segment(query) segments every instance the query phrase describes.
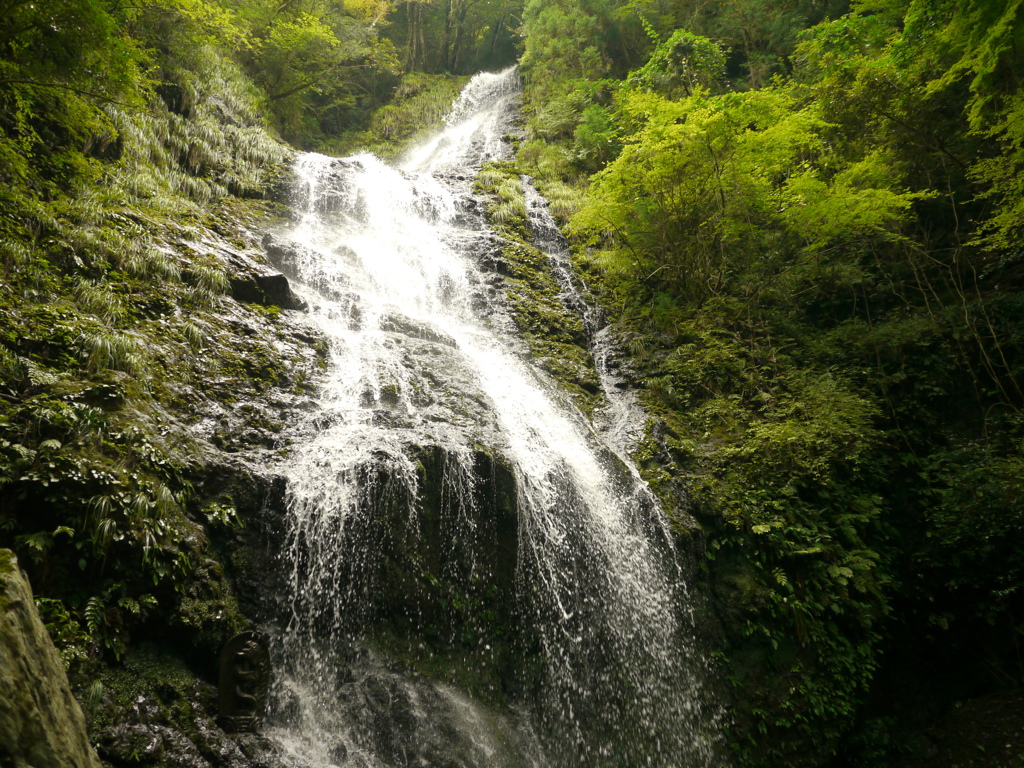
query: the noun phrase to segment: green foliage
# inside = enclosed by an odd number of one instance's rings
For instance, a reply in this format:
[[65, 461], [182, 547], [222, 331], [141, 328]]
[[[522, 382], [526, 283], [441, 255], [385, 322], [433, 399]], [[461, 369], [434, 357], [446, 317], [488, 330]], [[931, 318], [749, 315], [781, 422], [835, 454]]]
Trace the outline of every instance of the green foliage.
[[[707, 534], [712, 602], [723, 627], [722, 670], [734, 693], [733, 744], [741, 765], [824, 765], [842, 751], [853, 764], [898, 765], [913, 739], [910, 709], [938, 718], [948, 702], [1020, 685], [1021, 554], [1013, 536], [1021, 477], [1019, 415], [1024, 406], [1020, 249], [1024, 110], [1019, 65], [1021, 3], [870, 0], [845, 13], [841, 4], [740, 0], [718, 4], [682, 3], [675, 14], [655, 14], [656, 3], [631, 4], [653, 45], [625, 83], [597, 79], [622, 67], [605, 23], [622, 24], [626, 9], [588, 3], [588, 35], [559, 46], [592, 45], [606, 69], [583, 80], [567, 66], [538, 67], [527, 88], [538, 88], [520, 161], [566, 204], [578, 260], [591, 268], [598, 292], [622, 321], [655, 421], [637, 459], [670, 510], [694, 513]], [[686, 57], [699, 41], [718, 73], [727, 47], [726, 82], [696, 78]], [[932, 676], [927, 669], [961, 667], [962, 675]], [[926, 690], [918, 700], [901, 691]]]
[[979, 197], [994, 201], [994, 211], [990, 219], [984, 223], [978, 243], [1000, 252], [1012, 254], [1012, 258], [1019, 258], [1019, 244], [1024, 236], [1024, 95], [1018, 93], [1006, 99], [1006, 104], [994, 124], [985, 129], [985, 133], [1000, 143], [1002, 151], [999, 155], [978, 160], [972, 168], [972, 177], [983, 187]]
[[421, 73], [411, 73], [404, 76], [394, 96], [393, 101], [374, 114], [370, 130], [386, 140], [403, 138], [418, 130], [433, 128], [440, 125], [465, 82], [464, 78], [441, 76], [431, 76]]
[[346, 70], [362, 68], [368, 59], [374, 59], [374, 66], [384, 71], [393, 71], [397, 64], [387, 47], [376, 42], [361, 29], [356, 33], [359, 22], [343, 17], [335, 19], [307, 13], [290, 18], [275, 18], [254, 45], [250, 69], [265, 88], [283, 134], [293, 140], [312, 135], [323, 127], [320, 112], [348, 103], [351, 99], [351, 81]]
[[898, 183], [881, 157], [868, 157], [837, 174], [824, 137], [827, 126], [812, 106], [803, 107], [786, 91], [775, 89], [710, 97], [701, 92], [677, 102], [649, 93], [626, 93], [620, 110], [625, 121], [636, 128], [617, 159], [593, 178], [589, 202], [573, 221], [576, 233], [601, 232], [617, 246], [604, 262], [642, 282], [667, 286], [673, 294], [697, 302], [735, 288], [741, 279], [749, 292], [759, 290], [758, 284], [774, 279], [773, 270], [793, 268], [792, 264], [771, 259], [771, 254], [801, 248], [803, 258], [809, 260], [840, 242], [845, 249], [893, 236], [915, 196], [892, 189]]
[[523, 23], [527, 33], [521, 64], [531, 103], [548, 110], [556, 103], [560, 93], [565, 93], [565, 81], [598, 79], [607, 68], [600, 50], [595, 43], [598, 29], [596, 19], [574, 0], [555, 3], [532, 0], [526, 4]]
[[120, 27], [129, 20], [124, 11], [101, 0], [63, 0], [50, 3], [6, 2], [0, 9], [6, 22], [0, 34], [0, 116], [0, 199], [8, 209], [16, 201], [22, 185], [36, 193], [52, 193], [73, 178], [96, 174], [96, 163], [78, 149], [95, 137], [115, 134], [115, 129], [100, 107], [118, 102], [135, 107], [139, 106], [146, 83], [142, 68], [146, 58], [137, 42], [123, 34]]
[[474, 185], [474, 191], [488, 198], [487, 216], [490, 223], [496, 232], [503, 237], [528, 246], [532, 237], [522, 179], [515, 164], [501, 162], [485, 163], [476, 178]]
[[525, 240], [529, 240], [529, 233], [525, 195], [520, 179], [513, 177], [502, 180], [494, 189], [494, 203], [488, 210], [489, 219], [497, 231], [507, 236], [516, 237]]
[[634, 88], [653, 91], [669, 99], [675, 99], [691, 96], [697, 88], [707, 91], [712, 90], [724, 76], [726, 52], [719, 43], [683, 29], [677, 29], [665, 42], [658, 46], [644, 66], [630, 75], [627, 81]]
[[[892, 761], [907, 740], [904, 700], [889, 695], [884, 683], [920, 659], [965, 673], [910, 680], [934, 705], [1022, 684], [1020, 518], [1024, 301], [1020, 300], [1024, 181], [1024, 110], [1018, 58], [1024, 13], [1018, 1], [866, 0], [852, 4], [811, 0], [529, 1], [522, 14], [527, 133], [517, 164], [486, 166], [476, 181], [504, 238], [511, 310], [535, 357], [589, 409], [597, 383], [575, 319], [564, 313], [542, 255], [530, 246], [521, 172], [536, 174], [557, 218], [572, 219], [578, 257], [591, 267], [603, 298], [629, 330], [638, 380], [656, 420], [638, 455], [643, 471], [676, 514], [686, 505], [675, 495], [684, 480], [707, 542], [709, 584], [722, 629], [721, 669], [734, 695], [734, 748], [741, 765], [822, 765], [842, 750], [865, 765]], [[211, 648], [240, 621], [220, 576], [205, 557], [202, 530], [185, 515], [193, 457], [184, 434], [155, 427], [192, 396], [186, 379], [222, 367], [209, 395], [230, 402], [282, 372], [281, 355], [262, 345], [232, 351], [220, 340], [225, 276], [219, 258], [168, 243], [196, 238], [179, 223], [203, 220], [205, 205], [261, 194], [288, 150], [270, 135], [264, 115], [298, 145], [339, 149], [366, 142], [392, 148], [441, 116], [460, 80], [398, 71], [462, 72], [511, 59], [520, 6], [499, 0], [427, 3], [174, 0], [145, 8], [98, 0], [0, 2], [0, 332], [0, 505], [0, 535], [32, 573], [44, 619], [70, 665], [121, 654], [133, 631], [155, 617]], [[240, 524], [235, 507], [221, 499], [192, 509], [211, 531]], [[477, 610], [444, 583], [431, 584], [459, 610]]]
[[596, 169], [602, 167], [619, 153], [620, 149], [614, 117], [608, 109], [597, 104], [592, 104], [583, 111], [581, 123], [574, 130], [574, 153], [577, 159], [587, 167]]
[[72, 664], [84, 661], [88, 658], [92, 635], [87, 631], [83, 630], [80, 624], [72, 615], [62, 601], [48, 598], [37, 597], [35, 602], [41, 618], [53, 643], [59, 650], [66, 671], [71, 668]]
[[[800, 330], [800, 340], [782, 336], [774, 325], [743, 323], [731, 301], [711, 301], [698, 311], [674, 316], [672, 332], [638, 349], [655, 410], [669, 427], [662, 443], [688, 481], [690, 500], [706, 530], [717, 609], [728, 639], [726, 675], [740, 704], [732, 738], [743, 765], [821, 765], [833, 754], [865, 701], [881, 662], [882, 629], [890, 609], [891, 557], [883, 520], [888, 511], [884, 488], [889, 479], [882, 457], [890, 446], [876, 425], [882, 414], [879, 406], [843, 369], [819, 370], [806, 346], [807, 329]], [[652, 439], [640, 454], [643, 471], [665, 493], [672, 486], [654, 462], [658, 443]]]
[[428, 132], [441, 126], [459, 92], [468, 80], [464, 77], [445, 75], [430, 75], [423, 73], [410, 73], [403, 75], [391, 99], [371, 114], [365, 130], [353, 130], [327, 141], [324, 148], [340, 156], [355, 151], [370, 151], [384, 159], [393, 160], [407, 147]]
[[[918, 566], [928, 569], [931, 578], [937, 578], [948, 593], [942, 605], [956, 604], [962, 610], [935, 617], [935, 621], [946, 624], [980, 619], [991, 626], [995, 626], [1013, 605], [1024, 583], [1023, 558], [1017, 531], [1022, 523], [1019, 500], [1024, 489], [1024, 459], [1019, 450], [1001, 451], [994, 446], [980, 441], [959, 445], [931, 456], [927, 468], [929, 483], [934, 492], [934, 504], [926, 510], [930, 542], [918, 555]], [[1009, 675], [1018, 682], [1024, 679], [1024, 670], [1010, 668]]]
[[[225, 349], [228, 330], [219, 299], [229, 288], [221, 256], [183, 245], [209, 238], [213, 204], [222, 200], [264, 194], [289, 150], [268, 132], [265, 96], [224, 49], [229, 45], [251, 52], [254, 20], [212, 0], [184, 0], [129, 10], [116, 3], [62, 1], [57, 3], [8, 3], [5, 13], [19, 23], [0, 33], [0, 197], [0, 508], [0, 540], [20, 553], [64, 661], [81, 671], [104, 657], [117, 659], [139, 627], [149, 622], [173, 624], [177, 614], [188, 615], [196, 638], [224, 624], [213, 604], [225, 605], [229, 598], [205, 599], [195, 593], [195, 581], [212, 581], [205, 571], [203, 530], [185, 515], [196, 457], [194, 443], [171, 414], [196, 397], [189, 378], [237, 363], [225, 380], [238, 395], [277, 360], [261, 338], [243, 351]], [[251, 370], [235, 361], [242, 353], [252, 361]], [[204, 359], [193, 352], [204, 346], [214, 353]]]

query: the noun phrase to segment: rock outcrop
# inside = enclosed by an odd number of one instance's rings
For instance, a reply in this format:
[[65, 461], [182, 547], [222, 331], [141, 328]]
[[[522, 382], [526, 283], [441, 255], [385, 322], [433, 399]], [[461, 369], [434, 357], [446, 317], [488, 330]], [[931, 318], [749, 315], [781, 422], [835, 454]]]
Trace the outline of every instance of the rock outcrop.
[[0, 549], [0, 765], [16, 768], [100, 768], [100, 762], [88, 740], [85, 720], [80, 707], [72, 695], [62, 662], [37, 611], [28, 581], [18, 567], [16, 556], [9, 550]]

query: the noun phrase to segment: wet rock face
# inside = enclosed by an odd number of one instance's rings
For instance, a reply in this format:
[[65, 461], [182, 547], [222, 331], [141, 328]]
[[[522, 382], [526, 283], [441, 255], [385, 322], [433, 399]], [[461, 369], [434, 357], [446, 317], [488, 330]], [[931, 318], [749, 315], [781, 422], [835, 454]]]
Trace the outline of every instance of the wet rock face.
[[455, 766], [486, 765], [496, 768], [525, 768], [540, 764], [540, 756], [524, 745], [517, 731], [526, 726], [512, 717], [498, 713], [460, 694], [453, 688], [393, 673], [384, 669], [367, 667], [357, 671], [352, 682], [342, 687], [339, 697], [353, 722], [363, 725], [352, 734], [351, 745], [340, 743], [333, 750], [343, 760], [350, 756], [354, 765], [368, 765], [360, 759], [365, 755], [373, 755], [391, 765]]
[[82, 711], [72, 695], [62, 662], [37, 612], [29, 584], [18, 567], [16, 558], [10, 550], [0, 549], [0, 765], [36, 768], [100, 768], [99, 759], [89, 743]]
[[252, 253], [235, 250], [227, 250], [222, 254], [229, 270], [228, 276], [232, 297], [238, 302], [278, 307], [283, 309], [306, 310], [306, 303], [292, 292], [289, 280], [285, 275], [270, 268], [264, 262], [264, 254], [258, 252]]
[[[517, 675], [508, 645], [516, 611], [514, 586], [519, 552], [515, 478], [509, 462], [481, 448], [472, 456], [471, 469], [477, 480], [460, 490], [455, 477], [464, 461], [442, 446], [407, 446], [417, 470], [414, 490], [395, 463], [382, 454], [357, 469], [359, 492], [371, 513], [346, 519], [341, 550], [362, 555], [338, 559], [331, 571], [337, 611], [324, 616], [310, 604], [307, 629], [314, 634], [335, 635], [342, 625], [353, 637], [368, 631], [402, 658], [414, 663], [412, 657], [474, 657], [473, 665], [485, 664], [489, 668], [470, 670], [478, 685], [493, 689], [505, 687]], [[286, 585], [280, 582], [282, 565], [296, 557], [299, 579], [305, 583], [319, 553], [313, 533], [287, 533], [283, 498], [271, 496], [259, 515], [251, 516], [252, 526], [238, 534], [229, 558], [238, 567], [241, 603], [266, 622], [282, 629], [292, 619], [293, 604], [268, 598], [282, 593]], [[250, 582], [257, 588], [249, 595]]]
[[[455, 490], [448, 479], [458, 461], [439, 446], [421, 448], [416, 458], [420, 471], [420, 501], [402, 498], [386, 483], [375, 483], [374, 515], [367, 520], [366, 532], [377, 546], [374, 566], [367, 575], [374, 580], [368, 586], [376, 592], [374, 621], [399, 637], [416, 637], [438, 654], [462, 646], [465, 653], [480, 651], [485, 642], [498, 647], [497, 626], [507, 633], [514, 622], [515, 600], [514, 587], [518, 550], [518, 527], [515, 480], [510, 464], [482, 450], [473, 457], [473, 470], [478, 480], [470, 497], [457, 504], [450, 498]], [[487, 663], [500, 665], [493, 671], [500, 678], [514, 675], [514, 669], [499, 667], [511, 660], [487, 652]]]
[[205, 717], [196, 718], [193, 729], [187, 734], [170, 726], [147, 723], [132, 723], [109, 729], [102, 734], [100, 747], [106, 760], [115, 765], [133, 765], [173, 766], [184, 768], [283, 768], [284, 764], [267, 741], [255, 735], [247, 735], [232, 739], [225, 736]]
[[286, 276], [280, 273], [257, 271], [247, 272], [229, 278], [232, 297], [239, 302], [260, 304], [266, 306], [275, 306], [285, 309], [304, 309], [306, 304], [292, 293], [289, 282]]
[[[285, 483], [282, 477], [257, 472], [230, 458], [206, 465], [194, 477], [194, 487], [202, 497], [229, 500], [244, 525], [224, 526], [211, 532], [211, 544], [230, 584], [242, 615], [254, 621], [267, 621], [283, 610], [278, 598], [283, 588], [280, 571], [276, 566], [279, 544], [283, 529]], [[210, 680], [216, 679], [215, 661], [227, 636], [219, 636], [217, 646], [198, 642], [201, 638], [183, 637], [182, 643], [205, 654], [206, 674]], [[197, 659], [189, 658], [194, 667], [201, 666]], [[201, 510], [195, 510], [197, 516], [202, 514]]]

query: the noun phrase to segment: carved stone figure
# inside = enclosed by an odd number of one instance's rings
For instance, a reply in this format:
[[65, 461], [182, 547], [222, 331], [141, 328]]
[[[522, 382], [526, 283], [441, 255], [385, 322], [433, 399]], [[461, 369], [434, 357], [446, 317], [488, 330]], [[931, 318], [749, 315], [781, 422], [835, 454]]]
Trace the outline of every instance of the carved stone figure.
[[228, 641], [221, 653], [219, 683], [219, 723], [225, 731], [234, 733], [255, 732], [261, 726], [265, 707], [270, 673], [270, 661], [266, 642], [256, 632], [242, 632]]

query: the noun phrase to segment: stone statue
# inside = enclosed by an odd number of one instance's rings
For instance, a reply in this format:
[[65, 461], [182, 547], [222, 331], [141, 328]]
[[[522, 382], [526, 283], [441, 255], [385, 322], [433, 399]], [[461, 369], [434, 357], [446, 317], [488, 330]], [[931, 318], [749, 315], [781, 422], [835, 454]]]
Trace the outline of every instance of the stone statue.
[[254, 732], [261, 726], [265, 707], [270, 673], [270, 661], [266, 642], [256, 632], [243, 632], [230, 639], [225, 645], [220, 658], [219, 693], [219, 723], [225, 731], [231, 733]]

